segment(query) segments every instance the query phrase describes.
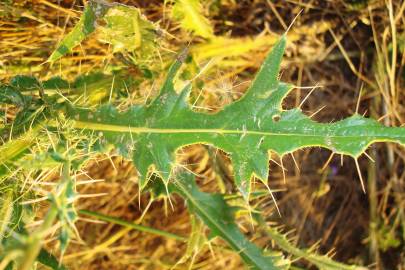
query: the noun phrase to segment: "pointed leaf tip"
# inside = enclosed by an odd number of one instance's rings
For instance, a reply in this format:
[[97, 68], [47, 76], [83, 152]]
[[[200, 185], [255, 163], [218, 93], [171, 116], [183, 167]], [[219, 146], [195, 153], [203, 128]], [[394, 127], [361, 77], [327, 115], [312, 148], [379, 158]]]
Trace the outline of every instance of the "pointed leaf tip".
[[96, 29], [95, 24], [98, 14], [96, 14], [97, 8], [92, 3], [87, 5], [84, 10], [82, 15], [79, 21], [72, 30], [71, 32], [66, 35], [58, 45], [56, 49], [52, 53], [45, 62], [52, 63], [56, 61], [65, 55], [71, 52], [73, 48], [80, 44], [80, 43]]
[[187, 50], [183, 50], [177, 57], [173, 64], [170, 66], [164, 83], [161, 89], [160, 94], [161, 95], [165, 93], [173, 92], [174, 90], [174, 80], [185, 59], [187, 56]]
[[270, 96], [272, 91], [273, 91], [278, 87], [279, 81], [278, 79], [280, 68], [281, 63], [286, 45], [287, 40], [285, 36], [281, 36], [283, 37], [275, 44], [263, 63], [247, 93], [245, 97], [247, 99], [252, 99], [265, 98]]

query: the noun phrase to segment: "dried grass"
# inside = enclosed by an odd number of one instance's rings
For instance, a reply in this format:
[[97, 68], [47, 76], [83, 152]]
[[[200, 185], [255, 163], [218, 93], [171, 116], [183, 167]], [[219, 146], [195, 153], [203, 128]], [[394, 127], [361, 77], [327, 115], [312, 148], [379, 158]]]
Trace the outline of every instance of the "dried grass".
[[[355, 7], [347, 3], [356, 1], [296, 1], [258, 1], [224, 1], [223, 6], [212, 17], [217, 35], [231, 32], [233, 37], [247, 37], [259, 34], [266, 28], [281, 34], [299, 11], [303, 10], [294, 27], [305, 33], [296, 36], [293, 46], [289, 46], [282, 76], [284, 81], [292, 82], [299, 86], [322, 85], [321, 89], [315, 90], [302, 107], [310, 115], [325, 107], [314, 116], [316, 120], [327, 122], [338, 120], [355, 112], [360, 88], [364, 87], [357, 112], [379, 118], [386, 124], [400, 126], [405, 116], [404, 96], [405, 30], [404, 1], [369, 1], [369, 7]], [[276, 195], [282, 216], [278, 218], [271, 199], [262, 200], [261, 205], [269, 220], [284, 224], [286, 230], [295, 229], [296, 240], [303, 248], [317, 244], [322, 252], [332, 251], [340, 261], [366, 263], [375, 262], [371, 268], [382, 269], [404, 269], [403, 232], [405, 228], [404, 169], [405, 153], [399, 146], [390, 145], [376, 145], [369, 152], [375, 161], [374, 165], [366, 158], [360, 160], [362, 171], [368, 182], [368, 194], [362, 193], [354, 161], [344, 158], [343, 167], [339, 156], [334, 156], [323, 171], [319, 171], [331, 154], [327, 151], [318, 149], [302, 151], [294, 154], [300, 170], [295, 167], [292, 157], [285, 157], [283, 164], [286, 169], [286, 184], [284, 184], [282, 171], [277, 164], [271, 163], [270, 188], [286, 190]], [[116, 60], [107, 46], [91, 38], [54, 66], [42, 65], [60, 39], [77, 22], [83, 2], [79, 1], [31, 1], [17, 0], [11, 5], [3, 3], [0, 8], [4, 15], [0, 19], [0, 79], [6, 80], [17, 74], [32, 74], [45, 79], [56, 74], [68, 78], [100, 68]], [[112, 224], [99, 224], [81, 220], [76, 224], [84, 243], [73, 242], [64, 256], [64, 262], [74, 269], [169, 269], [180, 260], [186, 249], [185, 243], [128, 229]], [[135, 171], [128, 161], [115, 157], [90, 164], [87, 173], [92, 178], [106, 181], [84, 185], [80, 189], [81, 194], [108, 193], [104, 196], [84, 198], [79, 201], [79, 208], [92, 210], [184, 236], [190, 233], [190, 219], [182, 201], [177, 197], [172, 199], [174, 210], [163, 200], [154, 201], [144, 214], [150, 195], [143, 194], [139, 197]], [[261, 50], [246, 58], [245, 65], [237, 72], [226, 69], [218, 72], [218, 78], [205, 78], [210, 84], [200, 95], [199, 106], [215, 110], [240, 96], [247, 87], [244, 78], [250, 77], [260, 63], [266, 50]], [[182, 150], [179, 157], [194, 172], [201, 175], [200, 184], [207, 190], [230, 191], [232, 170], [225, 155], [203, 146], [193, 146]], [[237, 255], [224, 249], [205, 246], [195, 259], [191, 269], [242, 269], [242, 263]], [[152, 21], [161, 21], [168, 32], [176, 36], [179, 32], [164, 19], [160, 1], [120, 1], [126, 4], [140, 6]], [[400, 247], [381, 250], [381, 238], [387, 237], [369, 224], [387, 225], [401, 241]], [[298, 106], [309, 90], [298, 89], [285, 102], [286, 107]], [[178, 36], [171, 50], [184, 43], [183, 37]], [[222, 159], [221, 168], [213, 166], [216, 155]], [[190, 269], [188, 262], [176, 265], [176, 269]], [[46, 245], [56, 251], [56, 240]], [[388, 51], [390, 47], [398, 53], [392, 58]], [[263, 238], [255, 240], [264, 245], [269, 239]], [[313, 31], [327, 25], [328, 31]]]

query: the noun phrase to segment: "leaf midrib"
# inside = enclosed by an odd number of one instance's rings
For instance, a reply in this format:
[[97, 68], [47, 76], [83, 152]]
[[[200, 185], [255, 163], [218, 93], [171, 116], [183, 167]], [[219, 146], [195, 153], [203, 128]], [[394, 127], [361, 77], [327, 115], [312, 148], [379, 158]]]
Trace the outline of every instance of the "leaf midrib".
[[[80, 129], [88, 129], [92, 130], [116, 132], [127, 133], [145, 133], [168, 134], [195, 133], [203, 133], [226, 134], [239, 134], [244, 136], [247, 135], [275, 136], [289, 136], [312, 137], [342, 138], [357, 138], [362, 137], [373, 138], [379, 136], [384, 136], [383, 134], [373, 135], [364, 135], [360, 134], [356, 135], [338, 135], [297, 133], [292, 132], [288, 133], [280, 133], [260, 131], [248, 130], [244, 129], [240, 130], [218, 129], [219, 128], [205, 129], [199, 129], [191, 128], [187, 129], [183, 128], [176, 129], [172, 128], [160, 128], [138, 127], [125, 126], [106, 124], [88, 122], [80, 121], [73, 121], [73, 127]], [[399, 134], [395, 137], [405, 139], [405, 134]]]

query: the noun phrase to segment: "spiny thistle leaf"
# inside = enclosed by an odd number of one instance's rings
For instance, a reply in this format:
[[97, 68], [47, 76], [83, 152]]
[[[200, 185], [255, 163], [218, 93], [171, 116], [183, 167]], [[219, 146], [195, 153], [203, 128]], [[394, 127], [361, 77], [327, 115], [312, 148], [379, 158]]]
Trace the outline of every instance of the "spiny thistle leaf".
[[[4, 178], [8, 171], [13, 171], [13, 163], [26, 152], [35, 142], [39, 137], [40, 132], [44, 119], [51, 118], [48, 112], [44, 112], [43, 102], [34, 98], [41, 88], [49, 103], [55, 105], [55, 96], [58, 100], [65, 101], [67, 97], [82, 105], [97, 105], [110, 96], [116, 96], [125, 92], [138, 82], [128, 77], [128, 74], [118, 73], [111, 75], [100, 73], [95, 73], [87, 75], [78, 77], [74, 82], [70, 83], [58, 77], [54, 77], [41, 83], [36, 78], [28, 76], [17, 76], [12, 79], [8, 85], [0, 85], [0, 103], [5, 103], [24, 104], [24, 109], [17, 113], [15, 120], [0, 130], [0, 140], [2, 143], [0, 146], [0, 179]], [[17, 166], [21, 168], [21, 162]]]
[[5, 239], [7, 229], [12, 218], [13, 212], [13, 200], [14, 198], [13, 193], [14, 193], [12, 189], [10, 188], [7, 190], [2, 189], [2, 197], [0, 203], [0, 233], [0, 244], [2, 241], [4, 237]]
[[[191, 212], [196, 214], [215, 235], [219, 236], [228, 242], [234, 250], [241, 253], [244, 251], [248, 252], [243, 258], [248, 265], [254, 267], [255, 263], [250, 261], [249, 258], [252, 254], [262, 254], [255, 245], [249, 243], [241, 252], [240, 247], [232, 245], [232, 241], [237, 242], [237, 239], [244, 239], [243, 235], [239, 231], [234, 221], [234, 213], [237, 208], [229, 205], [222, 194], [212, 194], [201, 192], [196, 184], [193, 176], [188, 173], [176, 174], [176, 179], [165, 188], [159, 178], [152, 175], [151, 185], [152, 192], [156, 195], [165, 195], [174, 192], [179, 193], [186, 201]], [[298, 248], [291, 243], [284, 234], [266, 224], [260, 213], [256, 212], [252, 216], [266, 232], [277, 247], [298, 259], [304, 259], [322, 269], [327, 270], [364, 270], [364, 268], [353, 265], [347, 265], [336, 261], [326, 256], [317, 254], [313, 251]], [[260, 255], [256, 265], [259, 269], [273, 269], [276, 264], [276, 269], [281, 269], [288, 268], [291, 262], [279, 253], [273, 251], [264, 253], [266, 257]], [[258, 262], [263, 261], [271, 261], [271, 263], [263, 266], [264, 268], [258, 267], [262, 265]]]
[[15, 104], [16, 106], [20, 106], [24, 105], [25, 102], [24, 97], [21, 93], [12, 87], [8, 86], [1, 86], [0, 89], [0, 105], [1, 103], [8, 104]]
[[102, 41], [112, 44], [114, 52], [122, 51], [131, 52], [135, 52], [138, 58], [143, 58], [148, 57], [154, 53], [157, 46], [156, 41], [158, 31], [158, 27], [151, 22], [136, 8], [123, 5], [117, 5], [113, 8], [110, 8], [103, 18], [107, 25], [100, 28], [103, 35]]
[[[25, 227], [25, 223], [21, 220], [19, 220], [19, 224], [12, 230], [10, 230], [13, 235], [11, 235], [4, 239], [0, 243], [0, 262], [3, 262], [5, 255], [18, 251], [22, 246], [21, 240], [24, 241], [28, 238], [28, 233]], [[36, 261], [54, 270], [65, 270], [67, 269], [63, 264], [59, 262], [57, 258], [46, 250], [45, 248], [41, 248], [37, 257], [36, 256]], [[16, 269], [15, 261], [9, 263], [5, 269]]]
[[335, 261], [329, 257], [325, 255], [316, 254], [315, 251], [301, 249], [297, 247], [287, 239], [286, 235], [280, 232], [276, 229], [266, 225], [266, 224], [263, 220], [259, 215], [255, 215], [255, 219], [259, 220], [261, 227], [265, 228], [266, 232], [278, 247], [289, 254], [290, 254], [297, 258], [304, 259], [318, 267], [318, 269], [327, 270], [365, 270], [366, 268], [361, 267], [354, 265], [348, 265]]
[[0, 146], [0, 180], [2, 180], [7, 174], [10, 170], [10, 165], [11, 167], [13, 161], [15, 161], [29, 149], [34, 143], [40, 132], [40, 127], [36, 127], [31, 129], [17, 139], [11, 140], [7, 142]]
[[36, 260], [42, 264], [54, 270], [67, 270], [67, 268], [57, 260], [57, 258], [46, 250], [47, 249], [42, 248]]
[[59, 59], [71, 51], [75, 47], [78, 45], [96, 29], [96, 22], [97, 18], [102, 17], [106, 10], [106, 6], [100, 4], [96, 2], [90, 2], [85, 8], [83, 13], [79, 21], [68, 35], [65, 36], [56, 49], [47, 60], [49, 62], [53, 62]]
[[210, 229], [213, 236], [218, 236], [225, 240], [241, 257], [248, 266], [252, 269], [264, 269], [268, 270], [275, 269], [280, 270], [289, 268], [290, 262], [283, 257], [282, 254], [264, 254], [262, 250], [255, 245], [248, 241], [239, 229], [234, 219], [234, 209], [228, 205], [220, 194], [212, 194], [201, 192], [196, 184], [193, 176], [188, 173], [182, 173], [177, 175], [174, 185], [169, 186], [173, 191], [179, 193], [185, 200], [191, 212], [196, 214]]
[[201, 219], [200, 219], [195, 215], [191, 214], [190, 216], [191, 230], [189, 238], [187, 242], [187, 247], [186, 251], [181, 260], [184, 260], [192, 258], [194, 256], [199, 253], [204, 245], [208, 240], [205, 235], [204, 232], [204, 224]]
[[246, 94], [239, 100], [223, 108], [223, 110], [215, 114], [200, 113], [192, 110], [187, 101], [190, 86], [188, 84], [179, 94], [175, 91], [173, 81], [182, 62], [177, 61], [171, 66], [166, 80], [158, 96], [148, 105], [133, 106], [121, 114], [112, 106], [103, 106], [96, 111], [78, 108], [70, 108], [66, 114], [71, 117], [73, 128], [88, 130], [99, 135], [100, 144], [113, 144], [122, 154], [131, 154], [140, 175], [140, 187], [145, 187], [149, 170], [153, 167], [165, 180], [169, 179], [175, 163], [175, 151], [186, 145], [201, 143], [213, 145], [228, 153], [233, 163], [235, 184], [246, 199], [250, 192], [250, 177], [254, 175], [266, 182], [268, 178], [268, 151], [274, 151], [281, 156], [305, 147], [318, 146], [327, 148], [336, 153], [346, 154], [355, 158], [362, 154], [370, 144], [379, 141], [391, 141], [405, 144], [405, 128], [384, 127], [374, 120], [355, 115], [341, 121], [329, 124], [314, 122], [297, 108], [284, 111], [281, 106], [284, 98], [294, 87], [278, 81], [279, 69], [287, 39], [283, 36], [268, 56]]
[[86, 38], [97, 29], [101, 30], [102, 36], [101, 40], [112, 45], [114, 52], [124, 51], [127, 52], [132, 52], [136, 55], [137, 59], [146, 60], [154, 53], [157, 46], [156, 41], [158, 34], [158, 28], [143, 16], [139, 9], [116, 3], [110, 3], [99, 0], [97, 1], [89, 1], [79, 21], [70, 33], [65, 36], [56, 49], [47, 60], [49, 62], [54, 62], [70, 52]]
[[213, 38], [214, 36], [213, 29], [208, 19], [203, 16], [202, 8], [201, 4], [199, 0], [176, 0], [172, 10], [172, 15], [174, 19], [179, 21], [181, 25], [185, 30], [192, 31], [195, 35], [200, 36], [204, 38]]
[[77, 215], [75, 209], [73, 205], [73, 201], [77, 198], [77, 194], [74, 189], [74, 184], [72, 179], [68, 178], [63, 180], [61, 184], [58, 187], [60, 192], [59, 196], [53, 194], [49, 195], [51, 203], [57, 206], [58, 212], [58, 218], [61, 225], [61, 230], [59, 236], [60, 246], [60, 250], [62, 254], [66, 251], [70, 238], [73, 233], [72, 231], [75, 230], [74, 224], [77, 219]]

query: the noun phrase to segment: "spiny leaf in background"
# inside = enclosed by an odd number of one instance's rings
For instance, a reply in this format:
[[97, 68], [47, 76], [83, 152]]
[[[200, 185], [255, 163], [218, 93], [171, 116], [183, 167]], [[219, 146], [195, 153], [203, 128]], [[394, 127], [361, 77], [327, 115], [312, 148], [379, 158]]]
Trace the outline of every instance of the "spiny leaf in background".
[[[187, 204], [192, 214], [191, 219], [192, 228], [187, 243], [187, 250], [185, 255], [175, 265], [183, 263], [188, 258], [195, 256], [202, 248], [206, 244], [216, 236], [214, 233], [219, 231], [219, 236], [225, 240], [229, 237], [238, 236], [233, 238], [234, 241], [241, 237], [239, 229], [233, 225], [235, 225], [234, 217], [240, 206], [233, 206], [239, 204], [240, 196], [236, 195], [225, 196], [221, 194], [212, 194], [201, 192], [195, 182], [194, 176], [189, 173], [183, 173], [166, 187], [160, 177], [155, 174], [151, 175], [151, 180], [148, 186], [148, 190], [157, 198], [167, 198], [168, 194], [177, 193], [183, 197]], [[292, 244], [283, 233], [276, 229], [267, 225], [258, 212], [252, 216], [259, 226], [260, 231], [265, 230], [270, 237], [275, 246], [286, 252], [296, 260], [300, 259], [304, 259], [316, 265], [321, 269], [328, 270], [361, 270], [363, 268], [352, 265], [348, 265], [337, 262], [326, 256], [316, 254], [314, 249], [301, 249]], [[161, 231], [157, 231], [153, 229], [95, 212], [81, 209], [78, 213], [105, 221], [121, 225], [125, 227], [145, 232], [161, 235], [181, 241], [185, 241], [185, 238]], [[292, 263], [291, 260], [284, 258], [280, 252], [267, 250], [263, 252], [257, 247], [252, 244], [248, 244], [248, 249], [244, 249], [248, 254], [244, 256], [250, 256], [259, 250], [264, 256], [259, 260], [269, 260], [275, 263], [278, 269], [288, 268]], [[207, 239], [204, 228], [202, 228], [202, 221], [213, 233], [211, 233], [211, 239]], [[228, 218], [225, 225], [222, 224], [222, 217], [224, 210]], [[274, 266], [273, 264], [267, 264], [264, 269], [268, 269]], [[256, 266], [249, 261], [245, 262], [252, 267]], [[211, 243], [214, 250], [217, 246]], [[264, 265], [255, 264], [260, 267]], [[229, 219], [233, 220], [229, 224]]]
[[55, 221], [59, 220], [61, 224], [59, 235], [60, 247], [62, 258], [71, 235], [70, 230], [77, 232], [74, 223], [77, 216], [73, 204], [74, 200], [77, 199], [74, 189], [74, 180], [71, 175], [72, 160], [76, 159], [76, 152], [74, 148], [70, 148], [69, 144], [66, 142], [65, 148], [63, 153], [56, 152], [63, 148], [62, 144], [56, 147], [59, 149], [55, 149], [55, 154], [59, 156], [58, 159], [62, 165], [61, 170], [62, 171], [60, 180], [55, 187], [52, 193], [49, 194], [50, 207], [41, 224], [24, 239], [20, 240], [21, 244], [19, 248], [20, 251], [14, 260], [16, 261], [20, 270], [27, 270], [31, 268], [35, 260], [37, 259], [41, 252], [43, 241], [50, 233]]
[[[139, 9], [116, 3], [109, 3], [99, 0], [94, 0], [89, 2], [79, 22], [73, 31], [69, 33], [61, 43], [60, 48], [69, 47], [69, 52], [75, 47], [66, 45], [64, 40], [78, 40], [73, 44], [78, 45], [84, 38], [77, 33], [86, 32], [90, 33], [98, 29], [98, 39], [113, 45], [113, 52], [120, 52], [116, 56], [121, 58], [126, 64], [135, 65], [143, 69], [154, 72], [161, 72], [161, 65], [156, 65], [155, 56], [159, 54], [164, 66], [172, 59], [172, 55], [163, 50], [159, 51], [159, 47], [164, 47], [164, 40], [160, 39], [161, 31], [157, 25], [146, 19]], [[244, 37], [239, 38], [220, 36], [215, 36], [210, 22], [201, 14], [202, 4], [197, 0], [167, 1], [172, 4], [171, 14], [173, 19], [182, 21], [180, 25], [184, 30], [189, 31], [190, 27], [194, 27], [193, 34], [209, 38], [208, 42], [199, 42], [190, 45], [190, 52], [197, 65], [204, 64], [211, 59], [215, 59], [203, 69], [206, 74], [217, 76], [217, 69], [226, 70], [228, 76], [232, 76], [245, 69], [258, 64], [250, 58], [249, 52], [265, 49], [274, 44], [279, 37], [273, 34], [264, 32], [253, 39]], [[325, 23], [312, 28], [304, 27], [288, 33], [289, 40], [294, 41], [303, 39], [301, 32], [311, 36], [328, 30], [329, 24]], [[94, 29], [85, 31], [84, 21], [94, 22]], [[49, 62], [52, 62], [65, 55], [58, 53], [58, 48], [54, 53], [58, 58], [51, 56]], [[198, 73], [191, 72], [195, 77]]]
[[139, 9], [121, 4], [117, 3], [110, 3], [100, 0], [91, 0], [87, 5], [79, 21], [68, 35], [66, 35], [56, 49], [47, 60], [49, 62], [54, 62], [65, 55], [70, 52], [86, 38], [98, 28], [102, 34], [101, 40], [107, 43], [112, 44], [113, 48], [113, 52], [119, 52], [132, 53], [132, 56], [137, 63], [145, 64], [155, 52], [157, 45], [156, 41], [159, 31], [157, 26], [145, 18], [141, 13]]
[[92, 134], [98, 134], [100, 145], [113, 145], [123, 154], [131, 155], [140, 175], [140, 187], [144, 188], [147, 184], [148, 174], [153, 167], [168, 182], [176, 163], [175, 153], [177, 149], [186, 145], [200, 143], [209, 144], [219, 148], [228, 153], [233, 164], [235, 184], [247, 200], [250, 192], [251, 178], [254, 174], [267, 185], [268, 173], [269, 151], [274, 151], [282, 157], [286, 154], [305, 147], [318, 146], [330, 149], [335, 153], [345, 154], [357, 159], [371, 143], [379, 141], [389, 141], [405, 144], [405, 128], [384, 127], [374, 120], [355, 115], [343, 120], [329, 124], [315, 122], [301, 112], [300, 107], [284, 111], [281, 106], [284, 98], [294, 87], [278, 81], [280, 65], [286, 43], [286, 37], [283, 36], [268, 56], [250, 87], [241, 99], [223, 108], [223, 110], [215, 114], [198, 113], [192, 110], [187, 101], [190, 86], [186, 85], [179, 95], [174, 89], [173, 81], [181, 65], [181, 61], [176, 61], [170, 69], [166, 80], [159, 94], [150, 104], [134, 106], [121, 113], [115, 108], [109, 105], [103, 106], [95, 111], [84, 108], [69, 108], [67, 114], [72, 120], [73, 128], [88, 130]]
[[33, 145], [38, 136], [40, 132], [40, 127], [36, 127], [29, 130], [25, 133], [16, 139], [10, 140], [0, 146], [0, 181], [7, 176], [7, 174], [11, 172], [13, 167], [12, 164], [26, 152], [27, 152], [29, 148]]
[[[12, 182], [15, 186], [14, 190], [23, 190], [24, 192], [18, 196], [19, 199], [29, 197], [29, 192], [32, 188], [31, 184], [27, 185], [27, 181], [30, 181], [30, 174], [36, 171], [40, 171], [35, 181], [40, 180], [53, 172], [59, 167], [61, 163], [66, 164], [63, 168], [68, 166], [75, 170], [79, 170], [84, 161], [88, 159], [87, 145], [81, 145], [83, 141], [89, 142], [82, 137], [72, 134], [65, 130], [62, 135], [54, 131], [50, 132], [45, 130], [46, 135], [38, 134], [34, 135], [28, 132], [19, 138], [24, 138], [26, 134], [32, 141], [26, 141], [26, 146], [22, 151], [11, 151], [1, 164], [5, 166], [5, 175], [11, 169], [15, 176], [6, 178], [0, 169], [1, 184], [6, 184]], [[19, 245], [11, 245], [10, 248], [19, 254], [14, 260], [24, 266], [20, 269], [30, 269], [32, 263], [35, 259], [39, 260], [46, 259], [46, 257], [41, 259], [41, 252], [42, 241], [47, 234], [56, 219], [59, 221], [58, 234], [60, 245], [61, 256], [63, 256], [69, 241], [74, 235], [76, 239], [81, 239], [75, 226], [75, 222], [77, 218], [76, 212], [73, 204], [78, 197], [76, 191], [75, 183], [74, 179], [70, 177], [69, 170], [63, 169], [63, 174], [62, 178], [55, 187], [54, 192], [48, 194], [47, 198], [50, 203], [50, 209], [39, 229], [28, 235], [21, 238], [15, 238]], [[38, 168], [32, 166], [25, 169], [28, 157], [32, 157], [37, 161], [47, 165], [52, 161], [50, 170], [45, 165]], [[1, 221], [8, 225], [8, 230], [13, 228], [9, 225], [15, 223], [5, 220], [9, 214], [10, 208], [7, 204], [7, 211], [2, 211]], [[29, 198], [25, 204], [29, 205], [38, 198], [30, 199]], [[12, 147], [20, 139], [10, 141]], [[21, 174], [24, 180], [16, 179], [18, 175], [17, 173]], [[32, 131], [39, 130], [41, 125], [37, 125]], [[15, 205], [20, 206], [20, 200], [15, 200]], [[32, 146], [30, 144], [34, 139], [37, 143]], [[43, 157], [45, 160], [39, 160], [35, 157]], [[42, 193], [40, 200], [45, 199]], [[11, 238], [16, 236], [13, 231]], [[29, 171], [28, 176], [23, 173]], [[31, 152], [27, 153], [27, 147]], [[48, 144], [47, 140], [53, 142]], [[3, 248], [0, 243], [0, 250]], [[59, 145], [54, 143], [59, 141]], [[32, 220], [26, 224], [32, 223]], [[69, 138], [68, 142], [65, 138]], [[13, 210], [13, 214], [17, 212]], [[39, 254], [38, 258], [35, 256]]]
[[[42, 112], [44, 110], [43, 101], [30, 95], [25, 95], [24, 92], [36, 93], [34, 95], [42, 95], [43, 93], [40, 83], [36, 78], [29, 76], [23, 76], [19, 75], [11, 79], [9, 85], [0, 85], [0, 105], [11, 105], [15, 106], [14, 110], [15, 116], [11, 122], [5, 124], [2, 130], [0, 130], [0, 136], [3, 142], [9, 139], [4, 133], [7, 132], [10, 136], [19, 133], [23, 126], [29, 124], [31, 125]], [[11, 126], [12, 133], [6, 129]]]
[[250, 242], [242, 233], [235, 222], [234, 213], [236, 209], [229, 206], [223, 198], [221, 194], [211, 194], [200, 191], [195, 181], [194, 176], [187, 172], [182, 171], [177, 173], [173, 183], [170, 183], [167, 189], [160, 183], [162, 183], [158, 176], [152, 175], [153, 180], [152, 189], [156, 195], [165, 194], [166, 191], [177, 193], [182, 196], [186, 202], [190, 212], [198, 216], [210, 230], [211, 237], [219, 237], [226, 241], [233, 250], [235, 250], [249, 267], [249, 269], [269, 270], [273, 269], [276, 270], [289, 269], [290, 261], [284, 257], [281, 253], [275, 252], [267, 252], [262, 250], [257, 246]]
[[286, 235], [281, 232], [277, 229], [271, 226], [269, 226], [265, 223], [263, 218], [258, 214], [254, 214], [254, 219], [259, 222], [260, 228], [264, 229], [267, 234], [276, 245], [285, 252], [298, 259], [303, 259], [315, 265], [320, 269], [325, 270], [366, 270], [366, 268], [361, 267], [354, 265], [348, 265], [335, 261], [326, 255], [321, 255], [316, 253], [316, 250], [310, 249], [301, 249], [296, 246], [288, 239]]
[[18, 226], [19, 214], [16, 212], [21, 212], [14, 206], [21, 206], [16, 204], [12, 201], [16, 199], [15, 198], [13, 188], [13, 186], [7, 186], [1, 188], [2, 194], [2, 199], [0, 202], [0, 215], [1, 219], [0, 226], [0, 243], [2, 243], [3, 239], [10, 235], [9, 231], [13, 231], [15, 226]]
[[194, 35], [209, 39], [214, 37], [214, 33], [213, 28], [208, 19], [201, 14], [204, 14], [202, 6], [199, 0], [174, 0], [174, 4], [172, 8], [172, 17], [176, 20], [180, 22], [182, 28], [189, 31], [192, 31]]
[[34, 77], [21, 75], [12, 78], [9, 84], [0, 85], [0, 104], [12, 104], [23, 109], [18, 112], [13, 124], [14, 129], [23, 123], [28, 122], [32, 125], [32, 118], [39, 114], [39, 110], [47, 103], [51, 103], [65, 101], [67, 97], [73, 103], [87, 106], [98, 105], [109, 99], [120, 97], [127, 97], [130, 93], [135, 85], [139, 84], [139, 81], [131, 77], [124, 71], [116, 71], [112, 70], [110, 74], [98, 72], [80, 76], [76, 78], [73, 82], [69, 82], [59, 77], [53, 77], [41, 83]]
[[[227, 239], [232, 236], [234, 241], [240, 237], [237, 227], [233, 229], [234, 221], [234, 216], [237, 215], [237, 211], [243, 209], [244, 201], [239, 195], [232, 195], [226, 196], [222, 194], [212, 194], [201, 192], [196, 184], [194, 176], [189, 173], [181, 171], [176, 173], [176, 178], [169, 184], [167, 188], [163, 185], [163, 180], [154, 173], [151, 177], [151, 181], [148, 188], [154, 195], [164, 197], [173, 193], [179, 193], [187, 203], [191, 213], [195, 213], [215, 235], [216, 232], [224, 230], [225, 235], [217, 234], [229, 243], [233, 249], [239, 252]], [[275, 246], [293, 257], [293, 259], [286, 259], [278, 253], [270, 250], [265, 251], [264, 254], [271, 257], [264, 260], [273, 260], [278, 269], [288, 268], [293, 261], [303, 259], [315, 265], [320, 269], [325, 270], [364, 270], [366, 269], [355, 265], [349, 265], [335, 261], [326, 255], [317, 254], [315, 249], [302, 249], [293, 244], [281, 231], [273, 226], [267, 225], [261, 213], [260, 209], [256, 209], [252, 213], [253, 220], [258, 226], [260, 232], [263, 231], [268, 235]], [[197, 241], [202, 241], [201, 236], [193, 236], [193, 230], [190, 239]], [[225, 215], [228, 221], [225, 226], [222, 223]], [[252, 262], [244, 258], [246, 263], [252, 267]], [[253, 245], [249, 243], [249, 248]], [[257, 251], [257, 247], [252, 248]], [[267, 267], [272, 267], [272, 263]]]
[[100, 28], [102, 35], [101, 40], [112, 45], [114, 53], [115, 52], [133, 53], [132, 57], [135, 63], [146, 65], [152, 56], [156, 55], [157, 41], [159, 31], [157, 26], [151, 22], [141, 13], [139, 9], [122, 5], [115, 5], [114, 8], [110, 8], [103, 18], [106, 24], [106, 25]]
[[[18, 227], [17, 227], [12, 230], [13, 236], [8, 237], [1, 242], [0, 249], [0, 260], [1, 266], [6, 266], [5, 270], [6, 269], [15, 269], [15, 262], [13, 256], [6, 256], [16, 254], [22, 247], [22, 243], [19, 241], [25, 241], [28, 236], [28, 232], [24, 229], [25, 225], [24, 221], [19, 221]], [[45, 248], [41, 248], [37, 257], [36, 256], [36, 261], [54, 270], [66, 270], [67, 268], [62, 264], [58, 260], [54, 255], [48, 252]]]
[[[0, 178], [4, 177], [8, 171], [13, 171], [13, 163], [25, 152], [30, 148], [41, 135], [41, 121], [50, 116], [46, 106], [38, 95], [40, 90], [45, 94], [42, 98], [54, 107], [60, 102], [65, 102], [67, 97], [73, 103], [89, 106], [94, 106], [106, 101], [108, 98], [126, 97], [139, 82], [129, 76], [125, 73], [120, 72], [112, 75], [100, 73], [95, 73], [78, 77], [75, 81], [71, 83], [59, 77], [54, 77], [41, 83], [36, 78], [29, 76], [17, 76], [10, 80], [10, 84], [4, 85], [0, 85], [0, 104], [13, 104], [17, 106], [22, 106], [21, 110], [17, 112], [14, 122], [5, 124], [0, 131], [0, 136], [2, 144], [0, 147]], [[19, 162], [19, 166], [24, 165]], [[34, 159], [37, 161], [37, 155]]]
[[24, 98], [20, 92], [11, 87], [5, 86], [1, 86], [0, 89], [0, 105], [1, 103], [8, 104], [14, 104], [17, 106], [22, 106], [26, 103], [25, 102]]
[[[21, 201], [22, 195], [15, 191], [17, 189], [13, 186], [8, 186], [4, 187], [5, 182], [1, 182], [2, 186], [0, 188], [3, 196], [0, 202], [0, 215], [1, 219], [0, 226], [0, 264], [2, 267], [12, 267], [14, 258], [13, 256], [18, 250], [22, 248], [23, 242], [28, 238], [28, 232], [24, 229], [26, 222], [33, 222], [33, 217], [32, 212], [29, 208], [29, 205], [21, 205]], [[55, 257], [46, 250], [42, 248], [36, 260], [41, 263], [55, 270], [62, 270], [67, 269], [62, 265], [61, 265]], [[15, 269], [13, 268], [5, 268], [8, 269]]]
[[[60, 231], [59, 235], [60, 249], [62, 257], [64, 253], [73, 234], [76, 234], [76, 238], [80, 239], [79, 234], [75, 226], [75, 222], [77, 219], [77, 214], [73, 204], [74, 201], [78, 199], [77, 193], [75, 190], [75, 183], [73, 178], [65, 176], [61, 180], [58, 184], [57, 188], [55, 193], [49, 195], [49, 199], [51, 203], [52, 207], [56, 208], [58, 221], [60, 222]], [[66, 163], [68, 159], [72, 159], [75, 150], [72, 148], [67, 151], [64, 151], [70, 154], [59, 152], [56, 149], [52, 153], [55, 160], [59, 161], [59, 163]], [[63, 149], [59, 144], [58, 148], [59, 151]]]
[[234, 219], [234, 209], [227, 205], [221, 195], [217, 194], [212, 194], [201, 192], [196, 184], [193, 176], [188, 173], [177, 174], [175, 181], [175, 187], [174, 191], [180, 193], [182, 197], [186, 200], [189, 210], [199, 216], [210, 229], [212, 236], [217, 236], [223, 239], [238, 253], [251, 269], [275, 269], [280, 270], [289, 268], [290, 262], [283, 257], [282, 254], [265, 254], [260, 248], [248, 241], [239, 229]]
[[[256, 246], [251, 243], [246, 241], [237, 226], [234, 220], [234, 213], [237, 207], [232, 207], [226, 202], [221, 194], [212, 194], [201, 192], [196, 184], [194, 177], [188, 173], [180, 173], [176, 178], [169, 188], [173, 192], [179, 193], [186, 201], [191, 212], [199, 216], [214, 236], [218, 236], [225, 240], [234, 250], [238, 252], [251, 269], [290, 269], [291, 261], [283, 257], [281, 253], [270, 251], [263, 252]], [[297, 247], [290, 242], [284, 234], [266, 224], [259, 213], [254, 213], [253, 217], [266, 232], [277, 247], [298, 259], [304, 259], [315, 265], [320, 269], [327, 270], [365, 270], [365, 268], [354, 265], [347, 265], [333, 260], [329, 257], [317, 254], [312, 249], [304, 250]], [[241, 245], [234, 246], [234, 243], [240, 243]]]
[[181, 260], [186, 260], [190, 258], [192, 258], [202, 250], [202, 248], [207, 241], [206, 237], [204, 233], [204, 228], [205, 230], [204, 223], [195, 215], [190, 215], [191, 231], [190, 236], [187, 242], [187, 249], [184, 256]]
[[46, 250], [47, 249], [42, 248], [36, 260], [42, 264], [54, 270], [67, 270], [67, 268], [57, 260], [57, 258]]
[[93, 33], [96, 28], [96, 20], [104, 15], [108, 7], [108, 6], [98, 3], [100, 2], [90, 1], [88, 5], [86, 6], [82, 15], [79, 21], [68, 35], [65, 36], [56, 49], [47, 60], [49, 62], [54, 62], [68, 53], [75, 47], [79, 44], [92, 33]]

